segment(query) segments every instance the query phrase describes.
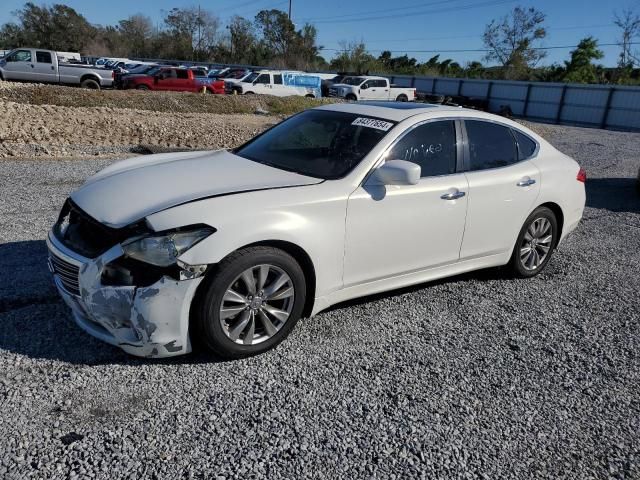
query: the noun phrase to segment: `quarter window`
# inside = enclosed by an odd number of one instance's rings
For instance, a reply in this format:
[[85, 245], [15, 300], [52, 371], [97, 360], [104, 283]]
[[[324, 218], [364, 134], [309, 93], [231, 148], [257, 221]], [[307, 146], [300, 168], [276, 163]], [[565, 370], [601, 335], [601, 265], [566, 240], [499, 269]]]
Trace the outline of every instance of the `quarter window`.
[[391, 150], [386, 158], [390, 160], [398, 159], [412, 162], [418, 164], [421, 168], [421, 177], [426, 177], [453, 174], [456, 170], [456, 138], [455, 125], [453, 121], [439, 121], [424, 124], [417, 127], [408, 132]]
[[538, 145], [530, 138], [517, 130], [512, 130], [514, 135], [517, 142], [518, 150], [518, 156], [519, 160], [525, 160], [532, 157]]
[[282, 75], [280, 74], [274, 74], [273, 79], [273, 83], [279, 85], [283, 84], [282, 77]]
[[42, 51], [36, 51], [36, 59], [37, 63], [43, 63], [52, 64], [52, 57], [50, 52]]
[[518, 154], [516, 144], [513, 136], [509, 128], [498, 124], [489, 122], [472, 120], [466, 120], [465, 125], [467, 131], [470, 155], [470, 163], [469, 167], [471, 171], [483, 170], [507, 166], [518, 162]]

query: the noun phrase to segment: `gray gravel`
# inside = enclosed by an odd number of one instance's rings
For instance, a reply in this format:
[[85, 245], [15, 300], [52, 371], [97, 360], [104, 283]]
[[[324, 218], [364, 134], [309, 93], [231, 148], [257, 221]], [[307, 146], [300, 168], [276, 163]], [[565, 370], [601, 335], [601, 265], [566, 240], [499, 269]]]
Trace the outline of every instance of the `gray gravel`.
[[543, 127], [558, 147], [577, 158], [589, 173], [588, 206], [583, 223], [555, 255], [544, 273], [532, 280], [506, 280], [498, 269], [480, 272], [343, 305], [300, 324], [281, 348], [256, 358], [220, 363], [200, 354], [169, 361], [136, 360], [80, 332], [54, 292], [45, 265], [44, 236], [68, 192], [109, 161], [1, 162], [0, 169], [0, 424], [0, 478], [410, 478], [640, 478], [640, 203], [631, 180], [638, 170], [640, 135], [565, 127]]

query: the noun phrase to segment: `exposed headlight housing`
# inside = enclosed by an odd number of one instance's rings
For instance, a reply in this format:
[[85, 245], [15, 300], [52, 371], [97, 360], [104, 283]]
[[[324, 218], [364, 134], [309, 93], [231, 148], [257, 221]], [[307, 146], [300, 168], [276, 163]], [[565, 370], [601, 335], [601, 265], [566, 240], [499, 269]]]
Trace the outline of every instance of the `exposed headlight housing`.
[[127, 256], [156, 266], [167, 267], [175, 264], [178, 257], [202, 240], [216, 231], [211, 227], [202, 226], [194, 228], [187, 227], [179, 230], [151, 235], [136, 239], [122, 245], [123, 250]]

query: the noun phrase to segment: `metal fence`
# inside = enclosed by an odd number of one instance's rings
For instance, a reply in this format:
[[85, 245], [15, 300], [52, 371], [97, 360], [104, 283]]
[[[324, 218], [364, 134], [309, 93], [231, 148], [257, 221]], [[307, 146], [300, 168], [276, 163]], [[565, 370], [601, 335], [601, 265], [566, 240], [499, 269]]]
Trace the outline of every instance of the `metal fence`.
[[635, 131], [640, 130], [640, 87], [509, 81], [498, 81], [433, 77], [387, 76], [391, 82], [401, 86], [414, 87], [420, 92], [450, 96], [462, 96], [487, 100], [490, 111], [497, 112], [504, 106], [509, 106], [515, 116], [535, 120], [562, 124]]

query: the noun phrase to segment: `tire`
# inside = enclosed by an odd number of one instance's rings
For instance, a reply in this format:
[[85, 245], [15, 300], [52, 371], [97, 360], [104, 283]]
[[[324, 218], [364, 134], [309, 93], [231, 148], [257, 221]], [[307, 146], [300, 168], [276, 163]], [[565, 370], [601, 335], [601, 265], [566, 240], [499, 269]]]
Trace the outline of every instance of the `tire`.
[[396, 98], [396, 101], [401, 102], [406, 102], [408, 101], [408, 97], [406, 95], [402, 94]]
[[97, 80], [91, 79], [85, 79], [80, 84], [81, 88], [89, 89], [100, 90], [100, 85]]
[[308, 94], [304, 96], [307, 98], [315, 99], [315, 96], [312, 94]]
[[[296, 260], [284, 251], [271, 247], [258, 246], [244, 249], [234, 252], [221, 261], [213, 273], [201, 286], [195, 305], [192, 325], [195, 336], [191, 337], [218, 356], [232, 359], [241, 358], [262, 353], [276, 346], [286, 338], [302, 315], [306, 296], [306, 283], [304, 273]], [[257, 294], [253, 296], [244, 277], [252, 280]], [[259, 285], [263, 267], [268, 270], [262, 286]], [[271, 287], [275, 289], [270, 300], [267, 293]], [[285, 282], [279, 287], [279, 279]], [[268, 318], [266, 323], [263, 314]]]
[[255, 93], [251, 91], [248, 92], [246, 92], [245, 95], [252, 95]]
[[345, 98], [348, 101], [357, 101], [357, 99], [356, 95], [352, 94], [347, 94]]
[[558, 226], [555, 214], [548, 207], [538, 207], [525, 221], [516, 241], [509, 264], [510, 271], [517, 277], [529, 278], [539, 274], [545, 267], [549, 261], [558, 242]]
[[136, 90], [138, 90], [147, 91], [151, 89], [146, 85], [138, 85], [137, 87], [136, 85]]

